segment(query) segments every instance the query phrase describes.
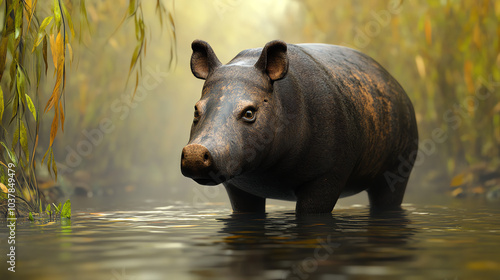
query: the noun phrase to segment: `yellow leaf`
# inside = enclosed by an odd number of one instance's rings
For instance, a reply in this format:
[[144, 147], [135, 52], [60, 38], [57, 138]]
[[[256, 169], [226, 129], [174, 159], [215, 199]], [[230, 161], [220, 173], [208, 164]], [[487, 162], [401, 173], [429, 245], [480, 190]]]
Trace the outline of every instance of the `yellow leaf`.
[[59, 119], [58, 116], [58, 111], [57, 106], [56, 106], [54, 118], [51, 125], [50, 138], [50, 142], [49, 146], [52, 147], [53, 143], [54, 140], [58, 130]]
[[8, 190], [6, 186], [2, 183], [0, 183], [0, 190], [5, 193], [8, 193]]
[[69, 56], [70, 62], [70, 66], [73, 60], [73, 51], [71, 45], [72, 44], [67, 43], [66, 45], [68, 49]]
[[452, 187], [456, 187], [461, 185], [464, 184], [464, 180], [465, 176], [463, 173], [461, 173], [452, 178], [451, 183], [450, 181], [450, 186]]
[[[25, 94], [28, 105], [28, 108], [29, 110], [32, 114], [36, 122], [37, 119], [36, 110], [34, 103], [33, 104], [32, 100], [28, 94]], [[1, 115], [0, 117], [0, 122], [1, 120]]]
[[431, 22], [429, 17], [427, 17], [425, 21], [424, 28], [425, 35], [426, 41], [429, 45], [432, 43], [432, 31]]
[[58, 57], [57, 61], [58, 65], [57, 66], [59, 67], [61, 63], [61, 60], [64, 61], [64, 47], [63, 36], [61, 32], [59, 32], [56, 38], [55, 45], [56, 43], [57, 59]]
[[65, 117], [62, 105], [62, 102], [59, 102], [59, 109], [61, 124], [61, 129], [63, 133], [64, 131], [64, 127]]
[[50, 34], [49, 37], [50, 48], [51, 50], [53, 61], [54, 66], [57, 70], [57, 49], [55, 41], [54, 34]]

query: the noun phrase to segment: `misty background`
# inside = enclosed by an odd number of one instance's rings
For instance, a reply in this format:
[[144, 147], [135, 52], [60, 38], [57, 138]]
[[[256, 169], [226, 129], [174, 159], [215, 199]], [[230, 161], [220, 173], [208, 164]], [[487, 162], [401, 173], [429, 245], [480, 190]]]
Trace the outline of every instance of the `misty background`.
[[[412, 174], [405, 201], [411, 201], [411, 197], [445, 194], [452, 196], [467, 196], [492, 197], [500, 186], [500, 93], [500, 39], [500, 5], [494, 1], [344, 1], [288, 0], [267, 1], [217, 0], [165, 1], [175, 25], [161, 26], [155, 14], [154, 1], [143, 1], [148, 42], [136, 93], [133, 99], [135, 79], [131, 78], [126, 85], [131, 56], [135, 47], [133, 22], [125, 21], [123, 26], [117, 29], [127, 8], [128, 1], [86, 1], [91, 32], [84, 34], [83, 43], [73, 48], [74, 60], [68, 68], [65, 100], [66, 120], [64, 133], [59, 134], [54, 143], [54, 152], [59, 171], [58, 182], [52, 180], [44, 166], [38, 167], [39, 178], [47, 183], [39, 185], [50, 197], [54, 186], [59, 186], [65, 195], [98, 196], [110, 197], [120, 195], [160, 198], [198, 203], [229, 203], [223, 187], [203, 187], [180, 173], [180, 154], [189, 137], [194, 105], [200, 97], [203, 81], [195, 78], [190, 71], [191, 41], [201, 39], [209, 43], [222, 63], [226, 63], [244, 49], [262, 47], [271, 40], [279, 39], [289, 43], [323, 43], [347, 46], [362, 51], [375, 59], [395, 77], [407, 92], [415, 107], [420, 135], [420, 154]], [[51, 120], [50, 113], [43, 117], [37, 158], [41, 158], [47, 149]], [[340, 204], [367, 203], [366, 194], [353, 199], [339, 200]], [[49, 76], [46, 88], [42, 93], [43, 104], [50, 95], [52, 83]]]

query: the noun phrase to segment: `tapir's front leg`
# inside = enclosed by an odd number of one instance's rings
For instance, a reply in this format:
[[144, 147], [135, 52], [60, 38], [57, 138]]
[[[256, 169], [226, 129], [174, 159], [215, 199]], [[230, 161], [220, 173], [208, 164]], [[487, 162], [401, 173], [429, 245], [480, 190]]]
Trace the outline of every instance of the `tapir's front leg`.
[[244, 191], [240, 189], [229, 183], [224, 183], [227, 192], [233, 209], [233, 212], [238, 213], [246, 212], [257, 213], [265, 213], [265, 198], [259, 197]]
[[304, 184], [296, 189], [295, 193], [297, 197], [296, 210], [296, 214], [308, 214], [331, 213], [339, 197], [345, 182], [340, 182], [334, 175], [328, 174]]

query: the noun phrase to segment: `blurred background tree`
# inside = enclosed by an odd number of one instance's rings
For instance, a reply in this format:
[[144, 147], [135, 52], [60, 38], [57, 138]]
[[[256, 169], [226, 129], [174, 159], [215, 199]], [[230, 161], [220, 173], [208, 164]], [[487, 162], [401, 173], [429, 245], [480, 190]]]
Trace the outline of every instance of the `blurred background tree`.
[[[194, 103], [199, 99], [203, 82], [192, 77], [189, 66], [190, 44], [194, 39], [203, 39], [211, 44], [221, 61], [225, 63], [243, 49], [261, 47], [270, 40], [281, 39], [289, 43], [316, 42], [348, 46], [366, 53], [382, 64], [404, 87], [414, 104], [420, 131], [420, 152], [408, 191], [423, 194], [443, 192], [457, 196], [476, 195], [496, 198], [500, 192], [500, 55], [500, 4], [494, 0], [474, 1], [456, 0], [423, 2], [414, 0], [370, 1], [283, 0], [272, 1], [212, 0], [176, 1], [160, 1], [167, 12], [159, 19], [156, 1], [142, 1], [140, 12], [130, 16], [130, 0], [108, 1], [86, 0], [90, 32], [75, 31], [83, 43], [72, 45], [74, 57], [66, 82], [65, 131], [54, 140], [54, 158], [59, 170], [58, 181], [50, 179], [45, 168], [38, 168], [42, 188], [52, 200], [59, 195], [81, 194], [89, 196], [125, 193], [192, 201], [227, 200], [225, 193], [220, 187], [208, 188], [200, 186], [180, 174], [180, 152], [188, 139]], [[51, 122], [41, 119], [39, 142], [35, 159], [41, 159], [49, 146]], [[45, 103], [53, 91], [53, 83], [50, 76], [40, 89], [40, 99]], [[131, 65], [142, 65], [131, 72]]]

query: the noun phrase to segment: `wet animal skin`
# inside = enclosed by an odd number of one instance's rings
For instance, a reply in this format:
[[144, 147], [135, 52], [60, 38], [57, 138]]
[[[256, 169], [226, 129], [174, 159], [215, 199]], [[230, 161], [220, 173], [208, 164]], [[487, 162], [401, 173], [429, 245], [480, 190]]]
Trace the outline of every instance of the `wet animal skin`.
[[296, 213], [330, 213], [339, 198], [367, 190], [372, 209], [381, 210], [400, 209], [407, 182], [417, 154], [418, 146], [418, 133], [413, 106], [401, 85], [378, 63], [363, 53], [345, 47], [322, 44], [288, 44], [278, 40], [269, 42], [262, 48], [243, 50], [225, 66], [220, 62], [209, 44], [197, 39], [192, 44], [191, 70], [195, 77], [205, 80], [200, 101], [196, 102], [189, 143], [183, 149], [181, 157], [181, 172], [202, 185], [224, 184], [235, 212], [264, 212], [266, 198], [296, 201]]

